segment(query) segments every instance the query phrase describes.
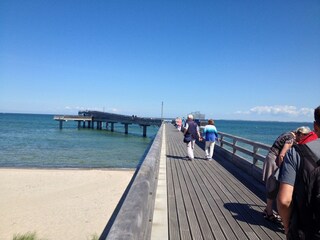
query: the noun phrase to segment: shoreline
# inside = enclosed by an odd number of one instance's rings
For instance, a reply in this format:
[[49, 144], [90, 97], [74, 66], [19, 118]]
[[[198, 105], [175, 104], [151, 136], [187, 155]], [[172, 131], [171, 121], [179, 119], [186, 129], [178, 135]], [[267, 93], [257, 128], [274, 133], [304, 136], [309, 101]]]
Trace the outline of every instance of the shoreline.
[[0, 206], [1, 217], [0, 224], [0, 239], [12, 239], [14, 234], [24, 234], [30, 232], [35, 232], [40, 239], [90, 239], [95, 235], [99, 237], [112, 214], [136, 169], [89, 168], [91, 169], [75, 168], [0, 168], [0, 187], [1, 191]]

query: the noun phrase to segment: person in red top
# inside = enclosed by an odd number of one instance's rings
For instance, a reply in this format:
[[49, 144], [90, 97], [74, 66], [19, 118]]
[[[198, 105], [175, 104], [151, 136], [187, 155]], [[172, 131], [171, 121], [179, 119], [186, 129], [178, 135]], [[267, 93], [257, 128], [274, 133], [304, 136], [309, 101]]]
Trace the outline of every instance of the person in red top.
[[[307, 127], [301, 127], [297, 129], [296, 135], [296, 139], [298, 144], [305, 144], [309, 142], [317, 139], [318, 138], [317, 134], [313, 131], [312, 131]], [[310, 131], [307, 130], [309, 129]]]

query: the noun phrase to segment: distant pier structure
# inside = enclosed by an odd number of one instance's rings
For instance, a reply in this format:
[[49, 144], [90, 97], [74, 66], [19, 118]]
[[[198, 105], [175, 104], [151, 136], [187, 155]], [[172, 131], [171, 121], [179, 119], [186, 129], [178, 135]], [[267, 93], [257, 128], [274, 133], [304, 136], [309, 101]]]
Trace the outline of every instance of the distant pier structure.
[[131, 116], [111, 113], [105, 112], [96, 111], [92, 111], [86, 110], [88, 111], [79, 111], [77, 115], [60, 115], [54, 116], [54, 120], [59, 121], [59, 128], [62, 129], [63, 127], [63, 122], [68, 121], [76, 121], [78, 124], [78, 128], [90, 128], [94, 129], [96, 125], [96, 129], [101, 130], [104, 122], [107, 130], [110, 124], [112, 133], [114, 130], [114, 124], [119, 123], [123, 124], [125, 129], [125, 134], [128, 134], [129, 125], [133, 124], [137, 124], [143, 127], [143, 137], [147, 137], [147, 126], [160, 126], [163, 120], [159, 118], [154, 118], [138, 117], [134, 115]]

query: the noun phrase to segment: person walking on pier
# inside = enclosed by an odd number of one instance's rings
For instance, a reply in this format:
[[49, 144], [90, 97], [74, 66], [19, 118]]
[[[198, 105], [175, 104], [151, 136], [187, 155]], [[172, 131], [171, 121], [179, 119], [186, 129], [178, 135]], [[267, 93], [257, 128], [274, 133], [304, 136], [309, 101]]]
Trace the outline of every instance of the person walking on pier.
[[209, 121], [208, 119], [208, 124], [204, 127], [203, 132], [203, 139], [205, 139], [205, 147], [206, 159], [210, 161], [211, 159], [212, 161], [213, 151], [214, 153], [215, 142], [218, 138], [218, 133], [216, 128], [212, 119], [210, 119]]
[[176, 128], [180, 131], [182, 130], [182, 119], [179, 117], [178, 116], [175, 120], [175, 124]]
[[307, 240], [310, 239], [320, 239], [320, 156], [320, 105], [314, 111], [314, 132], [317, 134], [318, 138], [305, 144], [295, 146], [289, 150], [284, 159], [279, 177], [280, 185], [277, 200], [278, 211], [281, 217], [288, 240], [303, 239]]
[[199, 132], [199, 127], [195, 121], [193, 119], [193, 115], [189, 114], [184, 128], [184, 133], [185, 139], [189, 138], [190, 139], [186, 140], [185, 141], [187, 145], [188, 158], [189, 160], [193, 160], [194, 158], [194, 148], [196, 139], [201, 139], [200, 130]]

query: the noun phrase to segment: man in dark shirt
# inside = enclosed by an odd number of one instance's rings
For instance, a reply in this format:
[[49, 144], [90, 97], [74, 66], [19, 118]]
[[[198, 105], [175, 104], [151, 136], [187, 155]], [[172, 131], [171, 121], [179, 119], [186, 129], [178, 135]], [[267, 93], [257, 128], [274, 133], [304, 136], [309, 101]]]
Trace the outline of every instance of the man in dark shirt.
[[191, 135], [191, 141], [186, 143], [187, 145], [188, 158], [189, 160], [193, 160], [194, 158], [194, 148], [196, 139], [200, 139], [201, 137], [199, 130], [199, 127], [195, 121], [193, 121], [193, 115], [189, 114], [188, 117], [186, 124], [185, 123], [184, 135]]

